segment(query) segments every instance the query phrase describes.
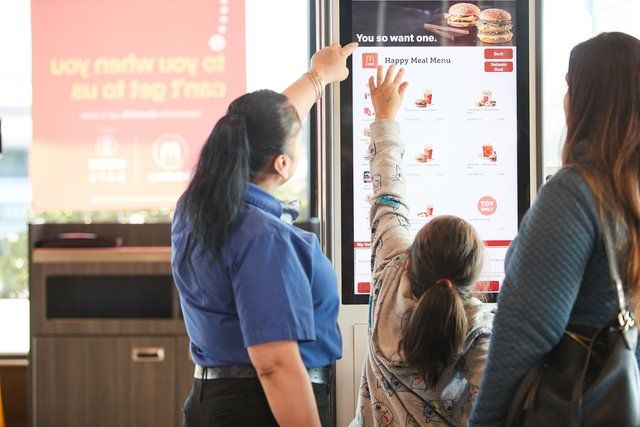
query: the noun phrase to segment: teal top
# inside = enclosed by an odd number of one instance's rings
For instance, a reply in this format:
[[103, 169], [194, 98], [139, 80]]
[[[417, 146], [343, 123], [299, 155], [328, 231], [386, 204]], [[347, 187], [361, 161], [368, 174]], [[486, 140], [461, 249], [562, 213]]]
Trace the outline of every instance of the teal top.
[[530, 368], [559, 342], [568, 323], [573, 322], [597, 326], [602, 326], [615, 320], [617, 304], [610, 278], [608, 263], [594, 198], [586, 182], [575, 170], [563, 169], [541, 188], [537, 199], [523, 220], [518, 236], [509, 248], [505, 265], [506, 276], [500, 295], [488, 359], [478, 397], [469, 422], [470, 426], [503, 426], [513, 396], [519, 384]]

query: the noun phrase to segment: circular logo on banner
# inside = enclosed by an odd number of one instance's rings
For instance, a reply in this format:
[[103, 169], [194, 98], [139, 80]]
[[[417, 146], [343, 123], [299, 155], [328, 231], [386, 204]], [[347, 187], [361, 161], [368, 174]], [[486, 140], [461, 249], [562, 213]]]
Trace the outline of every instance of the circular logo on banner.
[[110, 135], [102, 135], [97, 138], [94, 145], [96, 153], [100, 157], [110, 157], [114, 156], [117, 152], [118, 148], [118, 142], [116, 138]]
[[479, 200], [478, 205], [478, 209], [480, 213], [486, 216], [491, 216], [496, 212], [497, 208], [497, 203], [495, 199], [489, 196], [485, 196]]
[[161, 168], [167, 170], [173, 170], [180, 169], [186, 163], [188, 147], [183, 137], [177, 134], [163, 134], [154, 143], [152, 147], [152, 156], [155, 163]]

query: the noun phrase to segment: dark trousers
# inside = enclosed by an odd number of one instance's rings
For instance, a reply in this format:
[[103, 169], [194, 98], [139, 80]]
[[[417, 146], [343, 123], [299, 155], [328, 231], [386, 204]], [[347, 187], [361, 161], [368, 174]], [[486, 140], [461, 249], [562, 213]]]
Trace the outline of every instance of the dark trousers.
[[[194, 379], [193, 387], [183, 407], [185, 427], [191, 427], [232, 426], [236, 427], [249, 426], [274, 426], [278, 425], [270, 409], [266, 396], [258, 379], [233, 378], [235, 379], [220, 379], [208, 380]], [[333, 425], [333, 421], [329, 385], [312, 383], [313, 389], [321, 421], [323, 427], [329, 427]]]

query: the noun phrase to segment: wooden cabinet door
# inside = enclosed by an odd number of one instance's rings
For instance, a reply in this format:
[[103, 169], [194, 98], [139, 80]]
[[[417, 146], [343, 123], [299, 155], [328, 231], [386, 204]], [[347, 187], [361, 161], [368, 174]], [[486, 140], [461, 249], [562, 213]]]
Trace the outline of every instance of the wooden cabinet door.
[[40, 427], [129, 426], [133, 427], [160, 426], [173, 426], [175, 421], [175, 384], [176, 372], [174, 339], [159, 337], [121, 337], [115, 338], [93, 337], [38, 337], [34, 339], [33, 354], [33, 381], [35, 404], [34, 425]]
[[118, 383], [122, 389], [120, 403], [125, 409], [125, 426], [137, 427], [158, 426], [174, 426], [176, 393], [175, 381], [176, 373], [176, 358], [174, 342], [174, 338], [150, 337], [134, 337], [123, 339], [118, 339], [117, 349], [118, 357], [125, 367], [122, 371], [127, 376]]

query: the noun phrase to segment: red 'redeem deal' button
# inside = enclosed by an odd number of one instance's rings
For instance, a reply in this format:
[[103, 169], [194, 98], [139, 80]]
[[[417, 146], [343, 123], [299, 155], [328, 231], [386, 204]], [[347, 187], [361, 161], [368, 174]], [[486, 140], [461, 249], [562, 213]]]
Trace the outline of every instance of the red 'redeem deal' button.
[[513, 70], [513, 62], [485, 62], [485, 72], [512, 72]]
[[366, 293], [370, 293], [370, 282], [360, 282], [358, 283], [357, 284], [357, 292], [360, 294]]
[[513, 57], [513, 50], [511, 49], [485, 49], [484, 54], [485, 52], [485, 58], [488, 59], [512, 59]]

